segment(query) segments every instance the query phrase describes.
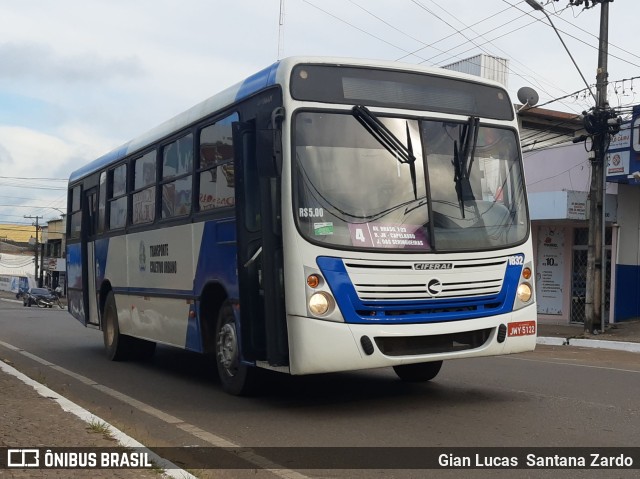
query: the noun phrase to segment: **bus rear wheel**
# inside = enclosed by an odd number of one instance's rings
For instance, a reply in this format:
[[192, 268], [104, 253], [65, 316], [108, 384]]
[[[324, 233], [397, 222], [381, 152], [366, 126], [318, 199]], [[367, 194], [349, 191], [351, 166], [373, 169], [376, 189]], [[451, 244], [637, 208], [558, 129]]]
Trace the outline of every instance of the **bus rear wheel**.
[[137, 338], [121, 334], [119, 330], [119, 323], [115, 299], [113, 292], [109, 292], [107, 296], [103, 317], [103, 335], [105, 348], [108, 359], [114, 361], [120, 361], [130, 359], [136, 359], [141, 360], [150, 358], [155, 352], [156, 346], [155, 342]]
[[107, 296], [104, 309], [103, 318], [103, 335], [105, 350], [108, 359], [112, 361], [119, 361], [127, 359], [130, 353], [131, 349], [129, 338], [121, 334], [119, 330], [119, 324], [117, 311], [114, 294], [110, 291]]
[[259, 371], [254, 367], [242, 363], [240, 357], [240, 347], [237, 322], [230, 302], [225, 301], [221, 307], [218, 316], [216, 327], [215, 344], [216, 365], [223, 389], [229, 394], [243, 396], [254, 394], [259, 387]]
[[432, 362], [420, 363], [395, 366], [393, 368], [398, 377], [402, 380], [408, 382], [419, 382], [428, 381], [435, 378], [441, 369], [443, 361], [436, 361]]

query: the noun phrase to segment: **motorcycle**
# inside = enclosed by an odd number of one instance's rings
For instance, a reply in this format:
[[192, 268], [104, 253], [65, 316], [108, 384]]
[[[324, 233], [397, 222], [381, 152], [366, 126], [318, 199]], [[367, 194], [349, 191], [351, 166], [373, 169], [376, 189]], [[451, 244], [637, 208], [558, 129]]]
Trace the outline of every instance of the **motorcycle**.
[[23, 305], [27, 307], [35, 305], [41, 308], [51, 308], [55, 305], [62, 309], [65, 307], [61, 304], [60, 295], [45, 288], [32, 288], [23, 294]]
[[[50, 299], [44, 298], [37, 298], [36, 301], [36, 305], [41, 308], [52, 308], [54, 304], [54, 301]], [[59, 299], [58, 302], [59, 304]]]

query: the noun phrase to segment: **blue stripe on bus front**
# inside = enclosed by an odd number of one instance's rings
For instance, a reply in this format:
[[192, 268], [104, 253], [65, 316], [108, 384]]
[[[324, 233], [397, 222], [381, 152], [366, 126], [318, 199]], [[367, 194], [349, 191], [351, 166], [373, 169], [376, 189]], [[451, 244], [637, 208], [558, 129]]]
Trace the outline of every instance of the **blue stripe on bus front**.
[[342, 259], [330, 257], [318, 257], [317, 262], [326, 280], [347, 323], [368, 324], [374, 322], [379, 324], [422, 323], [470, 319], [508, 313], [512, 311], [516, 291], [522, 268], [522, 265], [507, 265], [502, 288], [498, 294], [463, 298], [449, 298], [425, 300], [391, 300], [361, 301], [349, 277]]

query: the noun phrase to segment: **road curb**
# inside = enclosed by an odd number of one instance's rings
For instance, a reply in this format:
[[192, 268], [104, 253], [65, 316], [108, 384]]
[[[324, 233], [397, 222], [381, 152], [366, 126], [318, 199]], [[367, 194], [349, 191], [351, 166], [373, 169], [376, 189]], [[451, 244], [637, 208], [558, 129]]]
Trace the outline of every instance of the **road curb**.
[[0, 298], [1, 301], [16, 303], [23, 304], [23, 301], [15, 299]]
[[627, 342], [603, 340], [572, 338], [544, 337], [537, 337], [537, 344], [557, 346], [571, 346], [604, 349], [616, 350], [629, 352], [640, 353], [640, 343]]
[[197, 479], [196, 477], [169, 461], [161, 457], [133, 438], [89, 411], [85, 409], [61, 395], [27, 376], [3, 361], [0, 361], [0, 370], [15, 377], [27, 385], [32, 387], [37, 393], [46, 398], [54, 400], [63, 410], [72, 414], [88, 424], [92, 424], [99, 423], [108, 426], [110, 435], [121, 445], [127, 448], [135, 448], [144, 451], [153, 462], [163, 470], [163, 474], [174, 479]]
[[563, 346], [568, 344], [566, 339], [562, 338], [554, 337], [537, 337], [537, 344], [547, 345], [558, 346]]

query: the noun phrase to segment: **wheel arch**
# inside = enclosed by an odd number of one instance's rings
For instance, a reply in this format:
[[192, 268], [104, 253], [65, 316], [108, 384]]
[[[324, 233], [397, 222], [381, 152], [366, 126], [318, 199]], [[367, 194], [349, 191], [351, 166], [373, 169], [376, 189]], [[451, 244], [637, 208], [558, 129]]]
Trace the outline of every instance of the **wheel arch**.
[[220, 309], [222, 305], [229, 297], [227, 291], [221, 283], [213, 281], [206, 284], [202, 290], [199, 297], [199, 309], [198, 314], [199, 324], [201, 332], [203, 353], [215, 353], [215, 343], [216, 325]]
[[109, 279], [102, 282], [99, 293], [98, 298], [99, 303], [98, 308], [100, 320], [100, 330], [103, 326], [103, 322], [104, 310], [108, 294], [112, 291], [112, 287]]

